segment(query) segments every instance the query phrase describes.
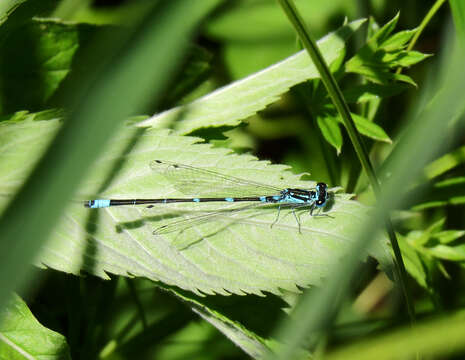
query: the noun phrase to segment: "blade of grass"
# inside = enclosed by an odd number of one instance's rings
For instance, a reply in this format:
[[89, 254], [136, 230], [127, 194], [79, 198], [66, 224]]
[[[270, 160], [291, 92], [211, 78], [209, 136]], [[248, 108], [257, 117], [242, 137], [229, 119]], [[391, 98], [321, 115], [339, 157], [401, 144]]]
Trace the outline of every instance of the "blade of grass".
[[[325, 282], [325, 286], [303, 297], [292, 316], [299, 321], [284, 323], [279, 333], [283, 336], [287, 335], [286, 348], [278, 355], [283, 359], [293, 358], [294, 353], [304, 338], [317, 335], [328, 326], [336, 310], [334, 304], [341, 295], [346, 293], [357, 268], [356, 254], [367, 246], [374, 239], [374, 235], [382, 226], [384, 217], [393, 209], [401, 207], [408, 192], [408, 184], [412, 183], [422, 175], [423, 167], [447, 144], [446, 140], [452, 131], [462, 130], [445, 126], [445, 122], [452, 123], [462, 116], [464, 112], [464, 99], [455, 95], [461, 91], [465, 78], [465, 74], [462, 69], [465, 58], [465, 54], [457, 50], [447, 60], [451, 62], [440, 67], [448, 71], [444, 82], [437, 87], [434, 101], [423, 108], [410, 123], [399, 143], [400, 150], [396, 155], [389, 170], [392, 175], [383, 185], [383, 190], [377, 206], [372, 217], [360, 233], [350, 252], [346, 257], [344, 262], [336, 264], [331, 277]], [[411, 154], [417, 154], [412, 159]]]
[[[408, 46], [406, 50], [408, 51], [412, 50], [423, 31], [426, 27], [432, 18], [446, 0], [437, 0], [433, 5], [421, 22], [415, 34], [410, 41]], [[398, 71], [402, 69], [400, 67], [400, 69]]]
[[465, 3], [461, 0], [450, 0], [449, 3], [450, 3], [451, 11], [453, 18], [454, 23], [457, 34], [457, 39], [463, 48], [465, 48]]
[[0, 221], [1, 234], [0, 245], [0, 253], [9, 255], [3, 257], [0, 274], [0, 308], [12, 289], [25, 285], [29, 269], [27, 265], [33, 260], [42, 245], [49, 235], [79, 183], [97, 156], [125, 118], [136, 109], [140, 110], [147, 102], [150, 94], [152, 100], [160, 98], [171, 74], [179, 60], [195, 27], [202, 18], [218, 4], [218, 0], [195, 2], [187, 0], [178, 0], [167, 2], [157, 2], [129, 38], [123, 39], [113, 36], [99, 40], [118, 41], [112, 53], [99, 54], [106, 62], [103, 67], [101, 63], [88, 63], [89, 69], [94, 68], [98, 69], [98, 73], [93, 80], [92, 86], [82, 89], [82, 80], [78, 88], [70, 90], [82, 95], [80, 101], [22, 188], [6, 208]]
[[[355, 124], [350, 114], [350, 110], [336, 81], [324, 60], [313, 38], [304, 23], [293, 3], [292, 0], [278, 0], [278, 1], [294, 27], [299, 37], [321, 75], [321, 78], [336, 108], [340, 114], [359, 160], [367, 175], [376, 196], [379, 198], [380, 194], [380, 189], [378, 181], [364, 145], [360, 135], [356, 129]], [[395, 256], [397, 275], [406, 303], [408, 312], [412, 323], [416, 320], [412, 301], [406, 287], [406, 281], [407, 277], [399, 246], [389, 216], [385, 218], [386, 228]]]
[[407, 328], [397, 329], [386, 334], [373, 338], [348, 345], [328, 354], [325, 358], [327, 360], [333, 360], [352, 359], [363, 360], [373, 359], [382, 360], [406, 358], [413, 358], [418, 350], [428, 355], [428, 358], [442, 358], [447, 357], [464, 349], [465, 345], [463, 338], [465, 331], [465, 312], [461, 311], [456, 313], [444, 316], [438, 319], [423, 321], [414, 328]]

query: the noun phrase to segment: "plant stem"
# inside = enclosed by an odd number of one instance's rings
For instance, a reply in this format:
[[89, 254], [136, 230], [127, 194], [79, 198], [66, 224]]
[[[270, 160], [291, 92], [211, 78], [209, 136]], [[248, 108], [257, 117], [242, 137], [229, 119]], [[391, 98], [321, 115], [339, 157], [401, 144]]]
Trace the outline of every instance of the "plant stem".
[[[446, 0], [437, 0], [423, 19], [414, 35], [410, 41], [409, 44], [406, 49], [408, 51], [412, 50], [423, 31], [426, 26], [445, 1]], [[398, 74], [403, 70], [400, 66], [396, 71], [397, 75]]]
[[[380, 194], [380, 186], [360, 135], [356, 129], [355, 125], [351, 116], [349, 108], [343, 97], [342, 92], [330, 71], [314, 40], [297, 11], [292, 0], [278, 0], [285, 13], [294, 27], [301, 41], [321, 75], [321, 79], [327, 90], [346, 127], [349, 136], [360, 162], [368, 177], [376, 197], [379, 198]], [[396, 267], [395, 268], [400, 285], [405, 298], [408, 313], [412, 324], [415, 322], [415, 316], [413, 303], [407, 290], [406, 283], [407, 276], [397, 239], [390, 218], [385, 219], [386, 228], [395, 256]]]

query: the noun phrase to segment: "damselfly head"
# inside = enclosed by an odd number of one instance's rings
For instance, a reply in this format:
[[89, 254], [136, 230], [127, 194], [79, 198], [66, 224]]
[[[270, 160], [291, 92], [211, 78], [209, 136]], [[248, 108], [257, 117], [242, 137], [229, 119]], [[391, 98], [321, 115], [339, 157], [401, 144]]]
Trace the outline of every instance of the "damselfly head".
[[327, 184], [325, 183], [319, 182], [321, 183], [317, 183], [316, 188], [317, 200], [316, 198], [315, 204], [317, 207], [321, 207], [325, 206], [326, 202], [329, 198], [329, 194], [327, 191]]
[[322, 192], [326, 192], [327, 186], [327, 184], [322, 182], [318, 183], [317, 183], [316, 187], [317, 191]]

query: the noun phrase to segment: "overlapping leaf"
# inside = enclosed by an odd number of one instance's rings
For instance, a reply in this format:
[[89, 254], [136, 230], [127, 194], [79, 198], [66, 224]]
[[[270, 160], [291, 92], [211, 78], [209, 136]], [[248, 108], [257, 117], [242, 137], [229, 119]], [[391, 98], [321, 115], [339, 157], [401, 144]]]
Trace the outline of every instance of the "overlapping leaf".
[[11, 360], [20, 359], [48, 359], [50, 360], [71, 359], [67, 343], [63, 336], [41, 325], [33, 315], [23, 300], [16, 295], [14, 295], [7, 305], [0, 313], [0, 353], [2, 358]]
[[[310, 79], [319, 77], [318, 72], [305, 51], [302, 51], [278, 63], [248, 77], [224, 87], [201, 98], [186, 106], [174, 108], [157, 115], [141, 123], [145, 126], [164, 127], [171, 124], [183, 113], [183, 119], [174, 126], [179, 134], [188, 134], [203, 127], [237, 126], [244, 119], [263, 109], [268, 105], [274, 102], [291, 87]], [[327, 63], [332, 63], [344, 50], [345, 42], [362, 24], [365, 20], [357, 20], [342, 27], [335, 32], [321, 39], [318, 43]]]

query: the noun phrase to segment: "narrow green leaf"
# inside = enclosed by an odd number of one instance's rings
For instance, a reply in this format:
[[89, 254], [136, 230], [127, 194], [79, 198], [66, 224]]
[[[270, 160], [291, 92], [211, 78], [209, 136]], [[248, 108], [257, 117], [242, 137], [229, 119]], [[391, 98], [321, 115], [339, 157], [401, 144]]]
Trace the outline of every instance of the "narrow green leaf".
[[433, 256], [443, 260], [456, 261], [465, 261], [465, 244], [454, 246], [448, 246], [443, 244], [432, 247], [428, 247], [425, 251]]
[[410, 29], [412, 30], [408, 30], [400, 31], [394, 34], [380, 44], [380, 48], [384, 49], [387, 52], [396, 51], [401, 48], [405, 47], [409, 40], [414, 36], [418, 29]]
[[465, 48], [465, 5], [462, 0], [450, 0], [449, 2], [454, 23], [456, 29], [458, 42], [461, 44], [462, 48]]
[[402, 67], [408, 67], [420, 62], [432, 55], [422, 53], [417, 51], [407, 51], [403, 50], [392, 53], [386, 53], [381, 57], [381, 61], [391, 68]]
[[448, 171], [461, 164], [465, 163], [465, 146], [462, 146], [454, 151], [442, 156], [426, 166], [424, 171], [427, 178], [432, 179]]
[[404, 261], [406, 270], [417, 282], [421, 286], [426, 289], [428, 289], [427, 276], [425, 268], [422, 262], [418, 253], [413, 247], [409, 245], [408, 240], [403, 236], [398, 234], [399, 246], [402, 253], [402, 257]]
[[22, 299], [18, 295], [14, 294], [8, 303], [0, 312], [0, 358], [11, 360], [36, 359], [59, 360], [71, 359], [67, 343], [65, 337], [41, 325], [33, 315]]
[[[318, 72], [304, 50], [286, 59], [265, 69], [217, 90], [185, 106], [174, 108], [159, 114], [139, 125], [143, 126], [164, 127], [169, 126], [183, 113], [182, 120], [174, 125], [179, 134], [187, 134], [203, 127], [236, 126], [244, 119], [263, 109], [268, 105], [274, 102], [291, 87], [306, 80], [319, 77]], [[365, 20], [358, 20], [342, 27], [334, 33], [330, 34], [318, 42], [327, 62], [331, 63], [339, 57], [340, 53], [344, 50], [345, 42], [362, 24]]]
[[417, 210], [422, 209], [442, 206], [451, 205], [456, 205], [465, 203], [465, 177], [455, 177], [435, 183], [432, 191], [428, 193], [425, 197], [419, 199], [420, 203], [412, 207], [413, 210]]
[[448, 244], [455, 241], [456, 240], [465, 235], [465, 231], [463, 230], [445, 230], [438, 233], [434, 234], [434, 239], [436, 239], [442, 244]]
[[345, 64], [347, 72], [357, 73], [364, 76], [369, 80], [375, 83], [382, 84], [388, 84], [394, 81], [401, 81], [412, 85], [416, 87], [416, 84], [408, 75], [392, 73], [390, 68], [388, 64], [378, 63], [371, 64], [367, 63], [360, 59], [358, 60], [353, 58]]
[[440, 230], [441, 230], [444, 225], [446, 218], [441, 218], [441, 219], [432, 224], [432, 225], [423, 231], [417, 230], [412, 231], [407, 235], [407, 239], [408, 243], [415, 247], [420, 248], [424, 245], [428, 243], [432, 236]]
[[254, 359], [263, 358], [269, 351], [266, 340], [255, 333], [239, 322], [226, 315], [227, 311], [223, 311], [216, 309], [209, 303], [209, 299], [204, 297], [199, 297], [191, 293], [187, 293], [175, 288], [161, 286], [166, 290], [181, 300], [186, 304], [191, 307], [191, 309], [205, 320], [211, 324], [221, 332], [229, 339], [246, 353]]
[[374, 123], [359, 115], [352, 113], [353, 118], [358, 131], [362, 134], [366, 136], [379, 141], [383, 141], [389, 143], [393, 143], [389, 137], [382, 128], [378, 125]]
[[382, 46], [383, 43], [386, 42], [392, 32], [395, 28], [397, 24], [400, 15], [399, 11], [397, 14], [373, 35], [368, 41], [366, 46], [371, 49], [377, 49]]
[[427, 230], [429, 233], [434, 234], [435, 234], [441, 231], [443, 228], [446, 221], [446, 218], [444, 217], [436, 221], [429, 226]]
[[363, 84], [351, 87], [343, 92], [345, 100], [349, 103], [362, 103], [377, 99], [390, 97], [398, 94], [406, 90], [409, 87], [404, 83], [392, 83], [383, 85], [372, 83]]
[[336, 118], [327, 116], [325, 117], [317, 116], [317, 123], [324, 137], [328, 142], [331, 145], [335, 148], [338, 154], [340, 153], [342, 146], [343, 141], [342, 134], [339, 127], [338, 122]]
[[465, 332], [465, 311], [459, 311], [452, 314], [448, 314], [437, 318], [423, 320], [417, 323], [414, 327], [406, 325], [399, 329], [395, 329], [377, 336], [350, 343], [326, 355], [324, 359], [331, 360], [344, 360], [348, 359], [367, 360], [375, 359], [379, 360], [404, 359], [411, 359], [418, 358], [419, 353], [431, 358], [442, 358], [456, 354], [460, 357], [465, 347], [463, 340], [463, 335]]

